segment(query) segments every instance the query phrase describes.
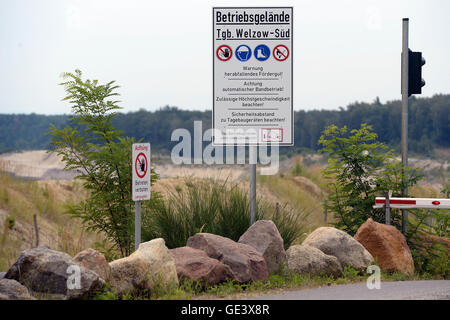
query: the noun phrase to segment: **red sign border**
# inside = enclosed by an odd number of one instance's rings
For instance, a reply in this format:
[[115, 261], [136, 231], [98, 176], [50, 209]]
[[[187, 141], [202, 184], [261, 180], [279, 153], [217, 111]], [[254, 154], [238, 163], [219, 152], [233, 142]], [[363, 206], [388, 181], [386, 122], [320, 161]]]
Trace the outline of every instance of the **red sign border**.
[[[290, 54], [290, 51], [287, 46], [286, 46], [282, 44], [278, 44], [280, 45], [275, 46], [273, 50], [272, 54], [275, 60], [279, 61], [280, 62], [286, 61], [288, 58]], [[286, 48], [287, 52], [288, 50], [288, 55], [283, 59], [278, 59], [276, 55], [275, 56], [275, 51], [278, 47], [282, 47]]]
[[262, 140], [262, 142], [277, 143], [282, 143], [284, 141], [283, 128], [261, 128], [261, 133], [262, 137], [264, 136], [263, 133], [264, 130], [280, 130], [281, 132], [281, 141], [264, 140]]
[[[140, 179], [143, 179], [146, 175], [148, 167], [148, 160], [146, 156], [143, 152], [140, 152], [137, 156], [135, 160], [135, 171], [137, 175]], [[145, 159], [146, 163], [146, 167], [143, 175], [141, 176], [138, 172], [137, 167], [137, 163], [139, 156], [140, 156], [143, 155]]]
[[[233, 51], [230, 46], [222, 44], [222, 45], [219, 46], [216, 51], [216, 55], [219, 60], [223, 62], [227, 62], [228, 61], [232, 58], [233, 54]], [[231, 54], [230, 55], [228, 59], [224, 60], [222, 58], [221, 59], [218, 53], [220, 48], [223, 48], [221, 47], [226, 47], [230, 50]]]

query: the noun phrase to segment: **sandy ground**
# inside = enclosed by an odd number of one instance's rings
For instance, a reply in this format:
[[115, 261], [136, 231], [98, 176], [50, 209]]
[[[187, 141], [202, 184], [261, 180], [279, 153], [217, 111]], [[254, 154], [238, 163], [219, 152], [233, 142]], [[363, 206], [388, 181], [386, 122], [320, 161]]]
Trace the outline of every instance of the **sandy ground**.
[[66, 180], [72, 179], [75, 175], [75, 173], [63, 171], [64, 165], [61, 160], [61, 157], [54, 153], [48, 153], [43, 150], [39, 150], [35, 151], [30, 151], [14, 153], [9, 153], [0, 155], [0, 169], [13, 174], [16, 176], [26, 178], [41, 180], [45, 179]]
[[[22, 178], [37, 180], [71, 180], [76, 176], [76, 172], [70, 172], [64, 171], [64, 164], [61, 160], [61, 157], [54, 153], [48, 153], [44, 150], [37, 150], [35, 151], [29, 151], [1, 154], [0, 157], [0, 170], [8, 172]], [[234, 181], [239, 181], [248, 177], [249, 173], [247, 165], [175, 165], [170, 162], [170, 158], [165, 160], [157, 160], [152, 165], [162, 179], [173, 178], [193, 177], [198, 178], [213, 178]], [[280, 164], [280, 170], [284, 171], [291, 167], [291, 161], [289, 158]]]
[[[68, 172], [63, 170], [64, 166], [60, 156], [54, 153], [48, 153], [44, 150], [37, 150], [35, 151], [29, 151], [1, 154], [0, 157], [0, 170], [12, 173], [16, 176], [27, 179], [38, 180], [72, 180], [76, 174], [75, 172]], [[222, 180], [237, 181], [248, 180], [249, 172], [248, 165], [175, 165], [171, 163], [170, 159], [163, 160], [159, 159], [152, 164], [162, 180], [172, 178], [213, 178]], [[449, 152], [442, 152], [441, 156], [438, 160], [409, 158], [410, 165], [422, 168], [426, 175], [425, 181], [439, 191], [443, 184], [443, 180], [450, 170], [449, 166]], [[295, 165], [295, 158], [291, 158], [280, 162], [280, 172], [286, 172]], [[321, 156], [316, 154], [303, 158], [309, 162], [321, 162]]]

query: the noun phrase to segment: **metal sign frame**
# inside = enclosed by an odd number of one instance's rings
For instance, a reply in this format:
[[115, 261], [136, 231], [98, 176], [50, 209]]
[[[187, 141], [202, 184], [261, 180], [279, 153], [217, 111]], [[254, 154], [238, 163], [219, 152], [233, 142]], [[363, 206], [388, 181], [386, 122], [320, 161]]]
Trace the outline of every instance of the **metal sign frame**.
[[[216, 92], [215, 94], [216, 87], [215, 74], [216, 70], [215, 66], [216, 62], [216, 35], [214, 29], [212, 34], [213, 68], [213, 101], [212, 120], [213, 136], [212, 141], [214, 146], [248, 146], [269, 145], [275, 143], [280, 146], [294, 146], [294, 120], [293, 97], [293, 89], [294, 85], [293, 78], [293, 32], [294, 14], [293, 7], [289, 6], [282, 6], [278, 7], [212, 7], [212, 22], [213, 28], [216, 26], [214, 14], [216, 10], [224, 9], [225, 10], [234, 10], [232, 9], [240, 10], [245, 9], [249, 10], [280, 9], [285, 9], [290, 11], [290, 34], [289, 38], [290, 44], [289, 53], [290, 65], [290, 91], [288, 94], [290, 98], [290, 123], [289, 121], [290, 131], [289, 140], [284, 142], [284, 135], [281, 141], [260, 141], [252, 142], [247, 139], [242, 141], [238, 138], [229, 143], [225, 137], [225, 141], [219, 142], [215, 139], [215, 133], [217, 128], [215, 125], [217, 113], [216, 110]], [[236, 43], [236, 45], [247, 44], [250, 42], [257, 44], [257, 45], [266, 43], [264, 42], [276, 40], [272, 38], [268, 39], [261, 38], [260, 41], [249, 41], [242, 40], [242, 42]], [[237, 128], [246, 128], [245, 124], [242, 125]], [[259, 130], [268, 128], [260, 127], [256, 127]], [[229, 44], [225, 39], [222, 44]], [[260, 131], [256, 136], [263, 136]], [[270, 48], [271, 56], [273, 48]], [[233, 56], [231, 60], [236, 59]], [[277, 63], [283, 63], [278, 60]], [[236, 55], [235, 51], [232, 55]]]

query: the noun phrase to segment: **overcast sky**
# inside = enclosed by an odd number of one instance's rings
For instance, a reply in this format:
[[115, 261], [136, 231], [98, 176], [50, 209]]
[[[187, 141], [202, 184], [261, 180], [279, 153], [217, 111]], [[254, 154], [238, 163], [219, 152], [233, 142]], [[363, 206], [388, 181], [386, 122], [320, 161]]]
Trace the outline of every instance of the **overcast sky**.
[[163, 1], [118, 1], [106, 0], [88, 1], [0, 0], [0, 113], [38, 113], [53, 114], [70, 113], [70, 106], [61, 100], [64, 96], [63, 88], [59, 85], [61, 72], [81, 69], [87, 77], [103, 81], [116, 80], [120, 86], [121, 104], [125, 112], [142, 108], [154, 110], [166, 105], [177, 106], [183, 109], [208, 110], [212, 109], [212, 6], [294, 6], [294, 106], [296, 110], [334, 109], [356, 101], [372, 102], [378, 95], [383, 102], [400, 98], [400, 62], [402, 17], [410, 17], [410, 49], [422, 52], [427, 62], [422, 72], [426, 83], [422, 96], [431, 96], [437, 93], [450, 93], [450, 0], [412, 1], [377, 0], [373, 1], [350, 0], [248, 1], [169, 0]]

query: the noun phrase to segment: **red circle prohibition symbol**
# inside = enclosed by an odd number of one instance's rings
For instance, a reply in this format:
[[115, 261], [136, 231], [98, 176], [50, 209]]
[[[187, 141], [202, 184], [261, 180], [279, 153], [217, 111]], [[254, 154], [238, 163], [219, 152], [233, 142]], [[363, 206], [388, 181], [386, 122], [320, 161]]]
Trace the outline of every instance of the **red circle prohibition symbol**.
[[[145, 177], [147, 170], [148, 166], [148, 162], [146, 157], [144, 153], [139, 153], [135, 161], [135, 171], [139, 178], [141, 178]], [[144, 167], [142, 167], [142, 164], [140, 160], [139, 159], [142, 155], [144, 160], [145, 160]], [[143, 173], [141, 175], [139, 172], [138, 168], [140, 168]], [[141, 159], [142, 161], [142, 158]]]
[[273, 50], [273, 57], [278, 61], [285, 61], [289, 56], [289, 49], [284, 45], [277, 45]]
[[222, 45], [217, 48], [216, 53], [217, 58], [222, 61], [226, 61], [230, 60], [233, 54], [232, 48], [227, 45]]

